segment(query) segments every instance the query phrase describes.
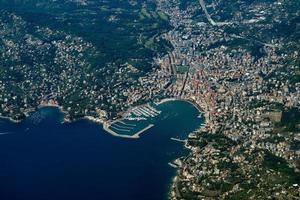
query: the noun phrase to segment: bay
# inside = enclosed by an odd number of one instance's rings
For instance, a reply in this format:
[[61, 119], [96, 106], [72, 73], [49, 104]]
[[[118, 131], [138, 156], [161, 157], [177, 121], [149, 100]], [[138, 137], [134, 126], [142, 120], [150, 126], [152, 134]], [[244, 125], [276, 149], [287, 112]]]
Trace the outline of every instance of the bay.
[[199, 112], [192, 104], [182, 101], [173, 101], [158, 105], [162, 112], [155, 122], [155, 126], [143, 133], [139, 139], [130, 139], [115, 137], [104, 131], [101, 125], [85, 120], [69, 123], [61, 123], [64, 115], [56, 108], [44, 108], [33, 114], [21, 123], [13, 123], [6, 120], [0, 120], [0, 133], [6, 133], [0, 136], [0, 200], [22, 200], [26, 199], [35, 200], [64, 200], [68, 199], [109, 200], [119, 199], [132, 200], [155, 200], [166, 199], [172, 179], [175, 174], [175, 169], [171, 168], [167, 163], [188, 153], [184, 148], [183, 144], [169, 139], [173, 137], [185, 139], [189, 133], [196, 129], [203, 123], [203, 119], [198, 118]]

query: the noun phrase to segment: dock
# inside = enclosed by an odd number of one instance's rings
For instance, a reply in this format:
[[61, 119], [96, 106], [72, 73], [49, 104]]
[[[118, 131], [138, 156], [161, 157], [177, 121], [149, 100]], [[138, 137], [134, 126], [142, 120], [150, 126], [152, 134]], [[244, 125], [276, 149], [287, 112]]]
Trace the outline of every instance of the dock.
[[172, 138], [174, 137], [170, 138], [171, 140], [179, 142], [186, 143], [187, 140], [177, 139], [179, 138]]
[[168, 165], [176, 169], [179, 167], [175, 164], [171, 162], [169, 162]]
[[[154, 126], [154, 124], [149, 124], [148, 126], [143, 129], [132, 135], [122, 134], [120, 134], [114, 131], [110, 128], [111, 126], [111, 124], [105, 123], [103, 125], [103, 129], [112, 135], [118, 137], [134, 139], [138, 139], [142, 133], [146, 131]], [[117, 130], [119, 130], [114, 127], [111, 127]], [[130, 132], [130, 130], [125, 131], [128, 132]]]

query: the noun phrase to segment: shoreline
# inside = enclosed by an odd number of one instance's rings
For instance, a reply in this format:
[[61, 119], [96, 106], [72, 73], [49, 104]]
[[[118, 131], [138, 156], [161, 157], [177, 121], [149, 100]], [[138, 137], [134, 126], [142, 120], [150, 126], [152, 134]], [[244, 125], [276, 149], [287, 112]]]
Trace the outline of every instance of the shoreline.
[[[112, 121], [110, 120], [105, 120], [101, 118], [97, 118], [92, 116], [87, 116], [89, 115], [74, 120], [70, 120], [64, 116], [63, 119], [62, 123], [70, 123], [85, 119], [86, 120], [99, 124], [101, 124], [103, 129], [107, 132], [113, 136], [118, 137], [134, 139], [138, 139], [143, 132], [153, 127], [154, 125], [155, 124], [150, 124], [145, 128], [141, 130], [133, 135], [125, 135], [119, 134], [109, 129], [109, 125], [113, 122], [123, 120], [127, 113], [128, 113], [134, 108], [149, 104], [150, 103], [146, 103], [141, 105], [133, 107], [130, 107], [127, 111], [123, 113], [122, 117], [119, 118]], [[50, 107], [56, 108], [62, 113], [65, 115], [69, 114], [62, 108], [62, 107], [57, 104], [52, 104], [45, 103], [38, 105], [36, 109], [34, 109], [30, 112], [28, 112], [24, 113], [26, 117], [25, 118], [20, 120], [16, 120], [10, 117], [2, 116], [0, 114], [0, 119], [3, 119], [8, 120], [13, 123], [20, 123], [26, 118], [29, 116], [29, 113], [37, 111], [39, 109]], [[204, 122], [201, 126], [205, 125], [206, 123], [204, 110], [200, 107], [202, 106], [198, 104], [191, 99], [182, 98], [174, 97], [170, 97], [172, 98], [167, 98], [163, 99], [156, 103], [154, 104], [157, 105], [161, 105], [161, 104], [173, 101], [182, 101], [187, 102], [193, 105], [203, 117], [204, 118]]]
[[163, 99], [157, 103], [155, 104], [157, 105], [161, 105], [161, 104], [173, 101], [182, 101], [187, 102], [191, 104], [198, 110], [200, 114], [204, 114], [206, 112], [202, 109], [201, 105], [198, 104], [198, 103], [191, 99], [176, 97], [170, 97], [172, 98], [167, 98]]
[[[209, 112], [203, 109], [201, 105], [196, 102], [192, 99], [184, 98], [179, 98], [173, 97], [175, 98], [168, 98], [164, 99], [158, 103], [159, 106], [162, 102], [163, 103], [171, 101], [183, 101], [187, 102], [191, 104], [197, 109], [204, 121], [203, 122], [196, 130], [197, 130], [207, 125], [207, 117], [209, 116]], [[181, 166], [180, 165], [176, 165], [176, 168], [170, 165], [175, 171], [175, 174], [171, 180], [169, 187], [168, 193], [168, 197], [173, 196], [179, 196], [177, 197], [181, 198], [181, 195], [178, 188], [178, 180], [180, 179], [179, 172]], [[184, 142], [181, 140], [177, 142], [183, 143], [183, 148], [186, 149], [191, 152], [192, 150], [187, 146], [188, 138], [192, 135], [194, 131], [193, 131], [188, 134], [187, 138], [184, 139]], [[178, 158], [170, 162], [171, 163], [173, 164]], [[177, 141], [176, 138], [171, 138], [171, 140]]]
[[0, 115], [0, 119], [7, 120], [10, 122], [15, 123], [21, 123], [23, 120], [24, 119], [20, 120], [16, 120], [10, 117]]
[[[113, 137], [117, 137], [125, 139], [139, 139], [141, 134], [154, 126], [154, 124], [150, 124], [146, 127], [133, 135], [125, 135], [119, 134], [109, 129], [109, 125], [114, 121], [119, 121], [125, 118], [126, 114], [127, 114], [133, 109], [137, 107], [149, 104], [149, 101], [148, 103], [128, 108], [121, 116], [121, 117], [112, 121], [94, 117], [92, 116], [86, 116], [74, 120], [70, 120], [65, 117], [66, 114], [68, 114], [61, 106], [53, 104], [42, 104], [37, 107], [37, 110], [43, 108], [51, 107], [56, 108], [64, 115], [62, 123], [71, 123], [80, 120], [84, 120], [84, 119], [97, 124], [102, 125], [102, 129]], [[196, 130], [206, 125], [207, 121], [206, 117], [209, 111], [205, 111], [200, 104], [199, 104], [192, 99], [184, 98], [173, 97], [171, 98], [165, 98], [154, 104], [156, 105], [160, 105], [164, 103], [175, 101], [181, 101], [186, 102], [192, 104], [194, 108], [196, 108], [199, 113], [204, 121], [199, 127], [194, 130]], [[178, 170], [180, 169], [180, 165], [175, 168], [172, 169], [175, 170], [175, 174], [170, 179], [169, 188], [167, 194], [168, 196], [173, 193], [173, 195], [180, 195], [177, 185], [178, 180], [180, 177], [178, 174]], [[8, 120], [14, 123], [20, 123], [25, 119], [19, 120], [15, 120], [9, 117], [0, 116], [0, 118]], [[191, 151], [191, 149], [186, 146], [189, 136], [195, 131], [191, 131], [188, 135], [184, 140], [183, 144], [183, 148]], [[177, 159], [170, 161], [171, 164]], [[35, 112], [35, 110], [31, 112]], [[28, 117], [28, 115], [25, 116]]]

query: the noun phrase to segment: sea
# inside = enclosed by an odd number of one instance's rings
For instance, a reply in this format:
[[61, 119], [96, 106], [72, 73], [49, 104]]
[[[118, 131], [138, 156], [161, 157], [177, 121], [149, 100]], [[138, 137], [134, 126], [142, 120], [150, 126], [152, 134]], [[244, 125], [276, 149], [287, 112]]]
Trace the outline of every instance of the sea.
[[39, 110], [20, 123], [14, 123], [4, 119], [0, 119], [0, 200], [126, 200], [163, 200], [167, 198], [176, 170], [167, 164], [179, 157], [187, 155], [189, 151], [183, 147], [183, 143], [171, 140], [172, 137], [184, 139], [193, 131], [203, 124], [203, 119], [198, 117], [199, 111], [190, 103], [183, 101], [171, 101], [158, 105], [162, 112], [155, 122], [155, 126], [140, 135], [140, 139], [128, 139], [113, 136], [103, 130], [101, 125], [87, 120], [81, 120], [70, 123], [63, 123], [63, 115], [58, 109], [47, 107]]

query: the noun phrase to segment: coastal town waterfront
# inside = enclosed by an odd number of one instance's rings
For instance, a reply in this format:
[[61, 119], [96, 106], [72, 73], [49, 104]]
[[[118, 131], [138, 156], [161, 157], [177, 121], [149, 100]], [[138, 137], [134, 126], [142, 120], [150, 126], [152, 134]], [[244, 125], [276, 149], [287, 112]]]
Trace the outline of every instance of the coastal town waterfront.
[[[208, 7], [212, 14], [224, 22], [215, 22], [208, 12], [204, 1], [186, 3], [176, 0], [158, 0], [158, 9], [168, 15], [173, 29], [164, 34], [163, 38], [169, 40], [174, 48], [172, 52], [162, 58], [156, 59], [165, 73], [169, 73], [173, 80], [166, 88], [167, 94], [173, 98], [179, 98], [189, 100], [202, 109], [207, 123], [196, 131], [192, 132], [187, 139], [186, 146], [191, 152], [189, 156], [177, 160], [176, 165], [178, 172], [173, 182], [170, 199], [263, 199], [274, 198], [289, 199], [298, 198], [300, 194], [299, 138], [300, 110], [299, 59], [298, 52], [295, 48], [296, 44], [286, 38], [276, 38], [268, 39], [261, 24], [271, 29], [275, 26], [272, 21], [264, 20], [268, 17], [283, 21], [287, 20], [285, 12], [281, 12], [282, 4], [277, 2], [270, 6], [261, 2], [254, 3], [242, 2], [235, 4], [228, 2], [211, 3]], [[222, 17], [223, 8], [228, 12], [234, 5], [236, 9], [248, 6], [251, 13], [247, 16], [240, 13], [233, 18], [226, 21]], [[251, 28], [266, 36], [255, 40], [250, 38], [254, 35], [248, 35]], [[293, 20], [293, 12], [297, 12], [291, 8], [295, 6], [289, 1], [285, 3], [286, 9], [291, 11], [288, 18]], [[204, 10], [205, 15], [198, 16], [199, 8]], [[248, 49], [252, 45], [259, 49], [253, 52]], [[247, 42], [241, 44], [241, 38]], [[233, 32], [234, 28], [241, 31]], [[263, 55], [256, 55], [261, 51]]]
[[[40, 105], [56, 105], [64, 114], [64, 125], [71, 126], [80, 122], [83, 118], [103, 124], [105, 130], [117, 139], [140, 143], [157, 131], [164, 133], [170, 130], [160, 130], [160, 124], [169, 117], [158, 107], [185, 101], [192, 103], [202, 113], [197, 115], [198, 120], [205, 119], [203, 126], [194, 127], [185, 117], [180, 118], [180, 122], [193, 127], [185, 137], [169, 137], [172, 142], [184, 144], [188, 151], [187, 155], [168, 162], [177, 172], [169, 192], [169, 200], [208, 199], [300, 199], [300, 72], [299, 39], [300, 1], [288, 0], [163, 0], [129, 1], [113, 0], [109, 1], [83, 0], [50, 1], [46, 0], [13, 1], [3, 0], [0, 4], [0, 24], [1, 28], [0, 51], [1, 62], [0, 75], [0, 115], [22, 124], [29, 116], [34, 124], [39, 124], [45, 118], [37, 111]], [[9, 137], [10, 130], [3, 130], [3, 137]], [[171, 107], [166, 110], [171, 113], [175, 110]], [[172, 128], [178, 127], [174, 122]]]

